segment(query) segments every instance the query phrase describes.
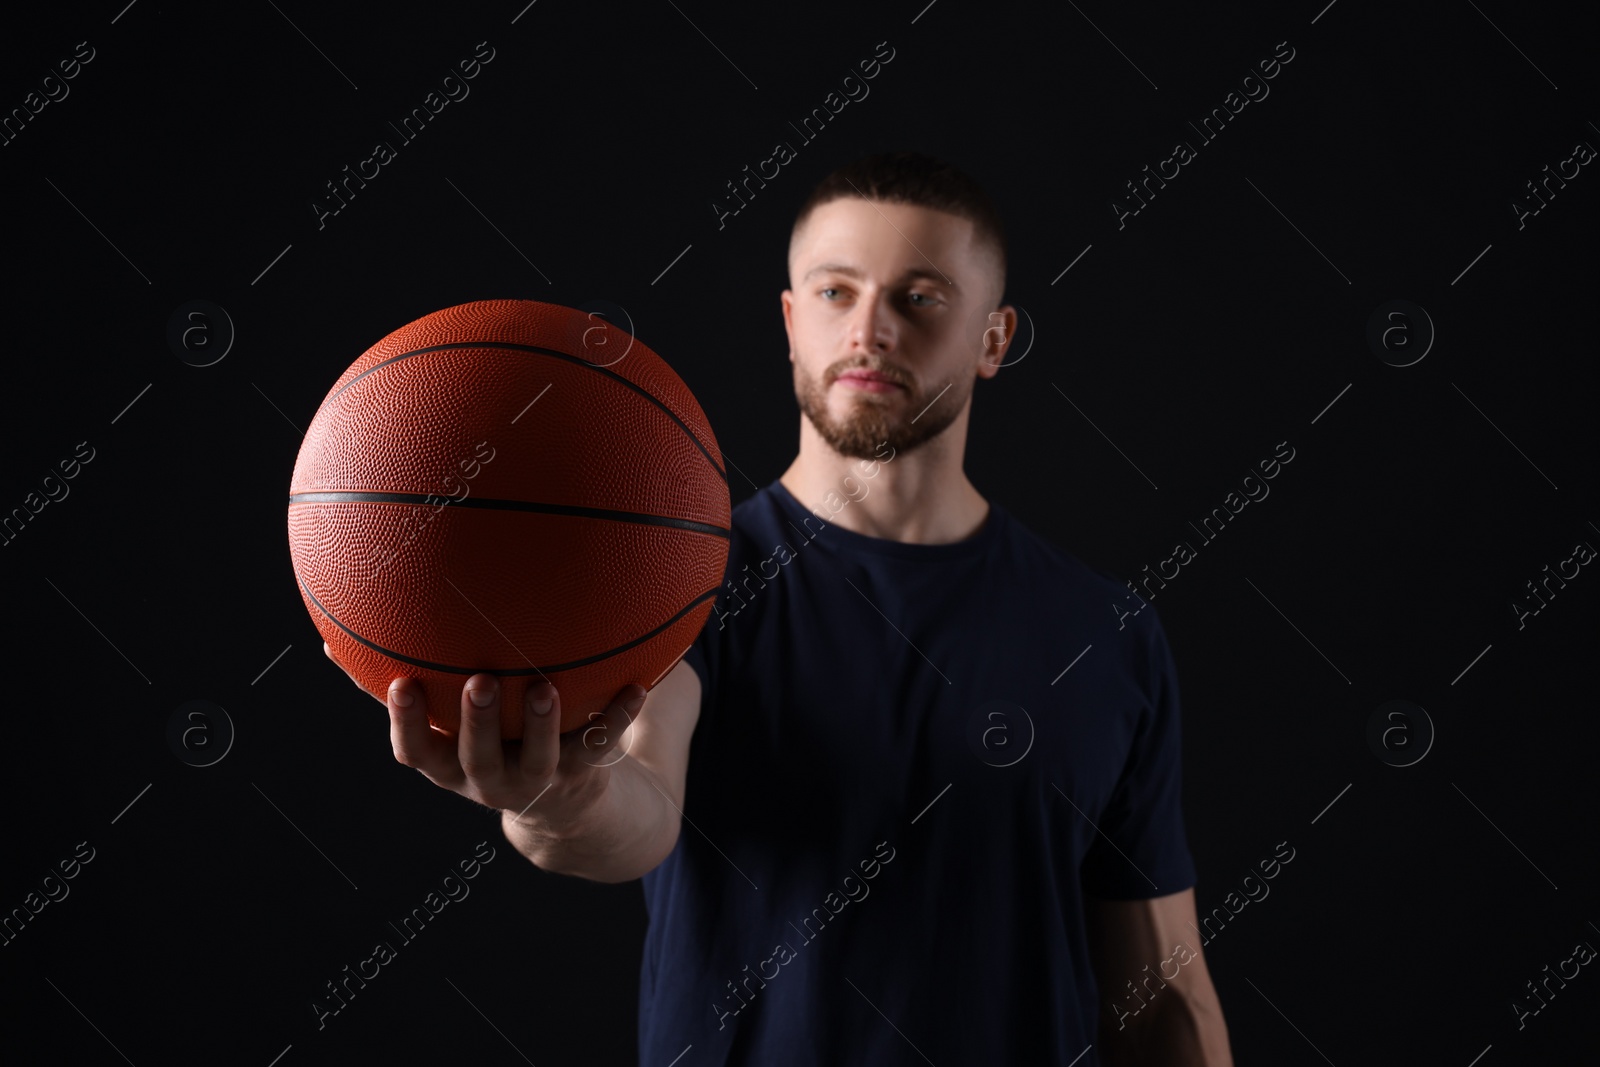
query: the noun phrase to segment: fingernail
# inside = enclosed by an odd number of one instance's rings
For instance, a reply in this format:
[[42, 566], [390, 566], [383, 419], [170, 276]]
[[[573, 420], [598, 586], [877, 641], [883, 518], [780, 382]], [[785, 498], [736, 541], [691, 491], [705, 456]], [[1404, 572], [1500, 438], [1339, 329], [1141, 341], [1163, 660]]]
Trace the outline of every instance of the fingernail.
[[487, 707], [493, 702], [494, 694], [491, 687], [486, 686], [469, 690], [469, 697], [474, 705], [481, 708]]
[[536, 699], [531, 700], [532, 709], [536, 715], [547, 715], [551, 711], [553, 703], [551, 698]]
[[390, 690], [390, 699], [397, 707], [407, 707], [411, 706], [413, 702], [413, 698], [409, 691], [402, 687], [396, 686]]
[[631, 715], [637, 713], [642, 706], [645, 699], [645, 695], [640, 695], [625, 702], [624, 706], [626, 711]]

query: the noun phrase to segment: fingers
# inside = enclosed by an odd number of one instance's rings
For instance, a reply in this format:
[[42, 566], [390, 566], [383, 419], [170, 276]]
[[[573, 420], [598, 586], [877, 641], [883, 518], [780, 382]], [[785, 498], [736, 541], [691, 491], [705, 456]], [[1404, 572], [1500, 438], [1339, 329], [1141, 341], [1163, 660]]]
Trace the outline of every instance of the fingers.
[[550, 682], [542, 680], [528, 686], [524, 700], [522, 748], [519, 759], [520, 770], [525, 779], [541, 782], [553, 776], [558, 766], [561, 752], [559, 726], [561, 715], [561, 706], [558, 692]]
[[630, 684], [621, 690], [602, 712], [591, 714], [589, 723], [572, 731], [575, 740], [567, 742], [575, 747], [575, 754], [581, 762], [593, 767], [610, 767], [626, 754], [624, 736], [644, 701], [647, 692], [642, 685]]
[[461, 696], [461, 722], [458, 751], [459, 763], [467, 778], [480, 784], [480, 793], [496, 784], [504, 771], [504, 752], [500, 708], [501, 687], [494, 675], [478, 674], [468, 679]]
[[465, 777], [457, 758], [456, 746], [450, 738], [432, 729], [429, 723], [425, 696], [421, 686], [411, 679], [397, 678], [390, 686], [386, 703], [391, 720], [391, 740], [396, 760], [403, 765], [419, 770], [436, 783], [454, 789]]
[[387, 693], [395, 760], [420, 771], [439, 785], [491, 807], [524, 811], [556, 781], [576, 774], [570, 785], [602, 787], [606, 779], [593, 773], [614, 765], [625, 755], [626, 735], [647, 694], [643, 685], [624, 686], [603, 711], [592, 714], [589, 723], [562, 736], [560, 695], [551, 683], [542, 680], [529, 686], [523, 704], [523, 736], [520, 743], [502, 740], [502, 686], [494, 675], [480, 673], [469, 677], [460, 695], [460, 729], [454, 738], [430, 727], [422, 685], [410, 678], [396, 678]]

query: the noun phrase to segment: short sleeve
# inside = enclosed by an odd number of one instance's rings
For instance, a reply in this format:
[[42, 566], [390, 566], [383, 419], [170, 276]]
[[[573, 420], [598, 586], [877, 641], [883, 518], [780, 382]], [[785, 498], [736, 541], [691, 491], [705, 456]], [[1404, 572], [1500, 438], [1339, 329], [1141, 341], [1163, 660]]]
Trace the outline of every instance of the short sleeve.
[[741, 566], [746, 566], [750, 557], [748, 536], [740, 526], [738, 508], [730, 532], [730, 543], [721, 583], [711, 601], [711, 609], [703, 626], [681, 658], [696, 672], [701, 684], [701, 707], [696, 732], [709, 728], [719, 706], [719, 685], [722, 665], [727, 659], [725, 653], [735, 627], [732, 623], [740, 613], [740, 608], [730, 608], [728, 590], [735, 588], [734, 580]]
[[1181, 804], [1181, 761], [1180, 706], [1176, 667], [1165, 634], [1152, 609], [1143, 658], [1145, 703], [1128, 761], [1098, 824], [1099, 832], [1086, 853], [1080, 872], [1084, 892], [1105, 899], [1144, 899], [1176, 893], [1195, 885], [1195, 871], [1187, 843]]
[[700, 679], [703, 694], [709, 692], [712, 688], [708, 651], [705, 647], [709, 623], [707, 627], [703, 627], [695, 641], [683, 655], [682, 660], [690, 665]]
[[680, 659], [694, 670], [701, 684], [700, 713], [697, 728], [708, 726], [717, 706], [719, 667], [723, 659], [722, 647], [728, 620], [721, 592], [713, 599], [713, 609], [702, 628]]

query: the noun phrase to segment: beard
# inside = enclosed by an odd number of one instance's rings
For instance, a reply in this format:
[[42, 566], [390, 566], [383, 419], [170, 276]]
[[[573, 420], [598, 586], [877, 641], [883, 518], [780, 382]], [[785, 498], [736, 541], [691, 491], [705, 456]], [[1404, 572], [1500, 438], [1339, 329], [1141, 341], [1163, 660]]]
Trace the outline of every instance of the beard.
[[[807, 373], [798, 357], [793, 363], [794, 386], [798, 405], [820, 436], [836, 453], [849, 458], [872, 459], [881, 457], [881, 449], [886, 442], [897, 454], [912, 451], [948, 428], [960, 414], [973, 388], [973, 378], [959, 379], [940, 395], [943, 383], [928, 396], [898, 368], [862, 364], [859, 360], [843, 360], [829, 367], [819, 379]], [[890, 375], [904, 390], [881, 394], [852, 389], [846, 414], [836, 419], [829, 410], [828, 395], [835, 379], [846, 370], [874, 370]], [[935, 395], [939, 400], [929, 406]]]

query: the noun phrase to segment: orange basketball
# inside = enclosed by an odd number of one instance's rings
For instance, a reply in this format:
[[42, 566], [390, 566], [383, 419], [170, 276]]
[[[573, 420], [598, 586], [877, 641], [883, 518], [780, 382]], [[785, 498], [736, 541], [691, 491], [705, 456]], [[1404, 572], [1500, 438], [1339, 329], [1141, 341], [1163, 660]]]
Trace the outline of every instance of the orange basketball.
[[723, 578], [730, 545], [731, 507], [724, 462], [706, 417], [687, 386], [657, 354], [616, 326], [571, 308], [528, 300], [485, 300], [435, 311], [387, 335], [352, 364], [329, 391], [303, 440], [289, 489], [288, 526], [293, 567], [307, 610], [337, 659], [367, 690], [382, 696], [395, 676], [419, 680], [435, 727], [454, 733], [459, 726], [462, 685], [472, 673], [492, 673], [502, 682], [502, 736], [522, 736], [522, 697], [530, 683], [547, 678], [561, 693], [563, 732], [583, 725], [629, 682], [652, 688], [681, 658], [705, 623]]

